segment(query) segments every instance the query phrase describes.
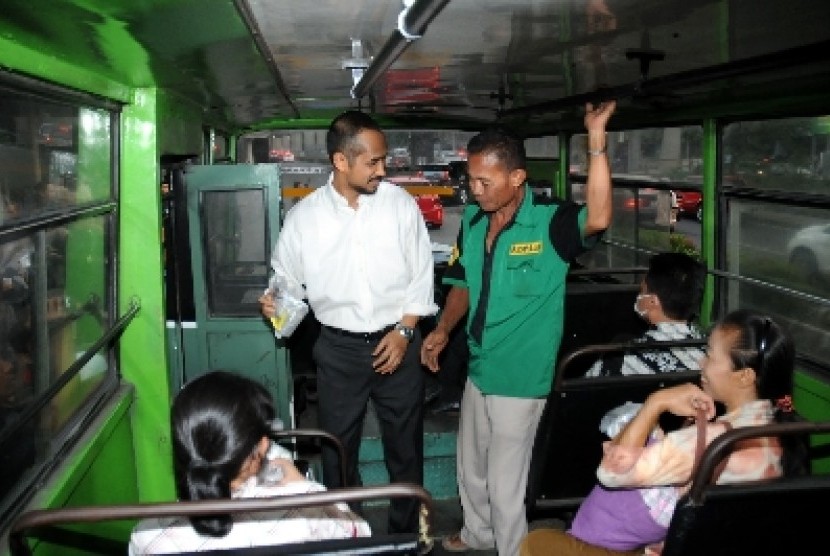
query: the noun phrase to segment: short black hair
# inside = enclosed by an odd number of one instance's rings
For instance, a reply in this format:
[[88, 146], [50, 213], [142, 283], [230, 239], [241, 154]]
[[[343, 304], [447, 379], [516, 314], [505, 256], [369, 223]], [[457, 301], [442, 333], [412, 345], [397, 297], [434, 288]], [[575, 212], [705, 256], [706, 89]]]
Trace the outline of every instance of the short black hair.
[[356, 110], [349, 110], [338, 115], [331, 123], [326, 136], [327, 153], [331, 162], [333, 162], [334, 153], [341, 152], [351, 161], [361, 152], [355, 140], [356, 136], [364, 130], [368, 129], [382, 133], [381, 128], [373, 118], [367, 114]]
[[648, 293], [656, 295], [659, 299], [664, 312], [669, 318], [690, 322], [699, 316], [700, 306], [703, 290], [704, 269], [702, 264], [687, 254], [675, 252], [667, 252], [653, 255], [649, 261], [649, 267], [644, 279]]
[[511, 171], [518, 169], [526, 169], [526, 153], [523, 138], [509, 128], [502, 126], [492, 126], [480, 132], [469, 140], [467, 148], [467, 156], [488, 153], [492, 153]]

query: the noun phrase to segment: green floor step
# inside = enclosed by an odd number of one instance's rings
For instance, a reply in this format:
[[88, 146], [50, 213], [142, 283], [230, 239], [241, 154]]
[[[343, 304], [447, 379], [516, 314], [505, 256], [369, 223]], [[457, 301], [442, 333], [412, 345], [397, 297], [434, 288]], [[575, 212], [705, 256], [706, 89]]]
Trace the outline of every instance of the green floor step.
[[[434, 416], [427, 414], [424, 421], [424, 486], [436, 500], [458, 498], [456, 467], [456, 445], [458, 416], [450, 414]], [[389, 480], [383, 458], [383, 450], [376, 418], [370, 402], [366, 417], [359, 455], [359, 464], [362, 481], [366, 485], [387, 484]]]
[[[424, 487], [430, 492], [434, 499], [443, 499], [454, 498], [458, 497], [456, 474], [456, 432], [446, 432], [424, 433]], [[379, 437], [370, 437], [364, 436], [361, 444], [359, 465], [362, 480], [365, 485], [387, 484], [389, 480], [383, 458], [382, 442]]]
[[[456, 447], [458, 416], [453, 414], [432, 415], [427, 412], [424, 422], [424, 486], [436, 500], [456, 499], [458, 495], [456, 473]], [[383, 459], [383, 451], [376, 417], [371, 402], [367, 411], [359, 456], [359, 466], [362, 480], [365, 485], [387, 484], [389, 480]], [[299, 428], [317, 428], [316, 405], [310, 405], [303, 413], [295, 426]], [[312, 476], [319, 480], [322, 476], [318, 454], [308, 458], [312, 471]]]

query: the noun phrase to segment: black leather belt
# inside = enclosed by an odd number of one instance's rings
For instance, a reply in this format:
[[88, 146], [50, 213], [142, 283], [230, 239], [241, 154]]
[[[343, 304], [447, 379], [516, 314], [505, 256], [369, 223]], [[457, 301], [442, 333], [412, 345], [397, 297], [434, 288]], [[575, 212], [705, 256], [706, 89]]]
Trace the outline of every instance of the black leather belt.
[[369, 332], [354, 332], [326, 325], [323, 325], [324, 328], [334, 334], [346, 337], [363, 340], [367, 342], [380, 340], [382, 338], [387, 334], [394, 329], [394, 323], [380, 330]]

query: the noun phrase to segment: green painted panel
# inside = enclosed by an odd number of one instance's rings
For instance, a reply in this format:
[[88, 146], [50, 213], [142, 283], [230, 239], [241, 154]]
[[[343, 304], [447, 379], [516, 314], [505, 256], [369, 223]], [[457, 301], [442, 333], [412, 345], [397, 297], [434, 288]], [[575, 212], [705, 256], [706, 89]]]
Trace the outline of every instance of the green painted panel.
[[135, 386], [137, 394], [133, 410], [134, 428], [134, 449], [141, 501], [169, 500], [176, 496], [172, 474], [154, 472], [157, 462], [170, 460], [170, 392], [165, 333], [161, 224], [160, 164], [157, 148], [157, 91], [152, 89], [135, 90], [131, 104], [124, 107], [121, 123], [122, 140], [120, 176], [118, 299], [119, 311], [124, 313], [132, 299], [138, 301], [142, 307], [120, 339], [120, 368], [123, 378]]
[[204, 150], [203, 129], [203, 110], [201, 106], [186, 100], [165, 90], [159, 91], [157, 109], [157, 119], [166, 123], [158, 131], [158, 155], [188, 155], [200, 158]]
[[[794, 394], [796, 406], [799, 412], [804, 418], [815, 421], [830, 420], [830, 385], [825, 377], [820, 377], [807, 372], [798, 372], [795, 376], [795, 383]], [[812, 461], [814, 472], [823, 473], [830, 473], [830, 456]], [[830, 435], [816, 435], [813, 440], [815, 446], [830, 446]], [[826, 449], [820, 450], [826, 453]]]
[[[135, 459], [133, 455], [133, 439], [130, 414], [135, 398], [133, 388], [127, 385], [121, 388], [96, 419], [87, 429], [86, 433], [31, 502], [27, 509], [55, 508], [88, 505], [121, 504], [133, 503], [139, 500]], [[114, 521], [92, 525], [87, 528], [97, 536], [126, 544], [134, 521]], [[65, 546], [53, 546], [42, 542], [34, 552], [37, 556], [83, 554], [88, 552], [72, 551]], [[172, 476], [171, 465], [157, 465], [153, 467], [160, 473]], [[84, 527], [78, 526], [77, 530], [84, 531]]]
[[[455, 431], [434, 433], [426, 432], [424, 436], [424, 486], [435, 499], [443, 499], [456, 498], [458, 494], [457, 486], [456, 453], [456, 435]], [[359, 456], [359, 466], [362, 482], [366, 485], [388, 484], [389, 478], [384, 462], [382, 443], [378, 436], [364, 436], [361, 441]]]
[[188, 169], [185, 178], [187, 197], [190, 253], [194, 279], [192, 287], [196, 320], [191, 323], [181, 323], [183, 363], [179, 378], [181, 383], [214, 369], [232, 370], [257, 379], [269, 389], [275, 400], [280, 418], [289, 426], [293, 426], [293, 384], [285, 341], [275, 339], [273, 331], [260, 314], [258, 299], [267, 286], [270, 275], [270, 257], [278, 234], [280, 205], [279, 166], [274, 164], [194, 166]]

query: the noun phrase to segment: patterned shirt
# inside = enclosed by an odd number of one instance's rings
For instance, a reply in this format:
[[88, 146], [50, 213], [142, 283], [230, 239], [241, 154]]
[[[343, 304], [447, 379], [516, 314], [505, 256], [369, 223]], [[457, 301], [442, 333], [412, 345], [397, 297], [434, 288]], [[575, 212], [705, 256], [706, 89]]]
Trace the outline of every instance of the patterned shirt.
[[[371, 536], [370, 526], [363, 519], [351, 512], [345, 503], [324, 506], [276, 510], [264, 512], [234, 514], [232, 530], [224, 537], [202, 536], [193, 529], [187, 517], [150, 518], [141, 521], [134, 529], [129, 544], [129, 556], [186, 552], [199, 552], [219, 549], [252, 547], [320, 540]], [[233, 493], [233, 498], [258, 498], [317, 492], [326, 490], [322, 484], [306, 481], [293, 482], [275, 486], [258, 484], [258, 477], [251, 477], [242, 487]]]
[[[588, 377], [645, 374], [654, 374], [666, 372], [677, 372], [691, 370], [700, 370], [700, 361], [704, 354], [701, 348], [695, 347], [676, 347], [676, 348], [639, 352], [618, 357], [599, 358], [586, 373]], [[654, 328], [647, 331], [644, 336], [635, 341], [641, 342], [700, 339], [704, 337], [695, 325], [680, 322], [662, 322], [656, 324]]]
[[[697, 443], [697, 427], [692, 426], [680, 429], [661, 436], [658, 440], [643, 447], [619, 446], [606, 443], [604, 447], [605, 454], [597, 472], [598, 479], [605, 486], [611, 488], [627, 487], [632, 488], [673, 486], [675, 493], [667, 499], [665, 489], [646, 489], [644, 499], [651, 509], [656, 520], [668, 524], [676, 502], [690, 487], [691, 474], [695, 463], [695, 451]], [[782, 476], [781, 462], [782, 448], [776, 438], [764, 437], [744, 440], [738, 443], [727, 459], [727, 463], [717, 480], [718, 484], [738, 483]], [[768, 400], [756, 400], [745, 404], [736, 410], [720, 417], [706, 426], [706, 442], [707, 446], [718, 436], [727, 431], [726, 421], [734, 428], [767, 424], [772, 421], [774, 408]], [[663, 544], [647, 546], [646, 554], [659, 554]], [[626, 467], [613, 466], [612, 462], [621, 460], [633, 463]]]

